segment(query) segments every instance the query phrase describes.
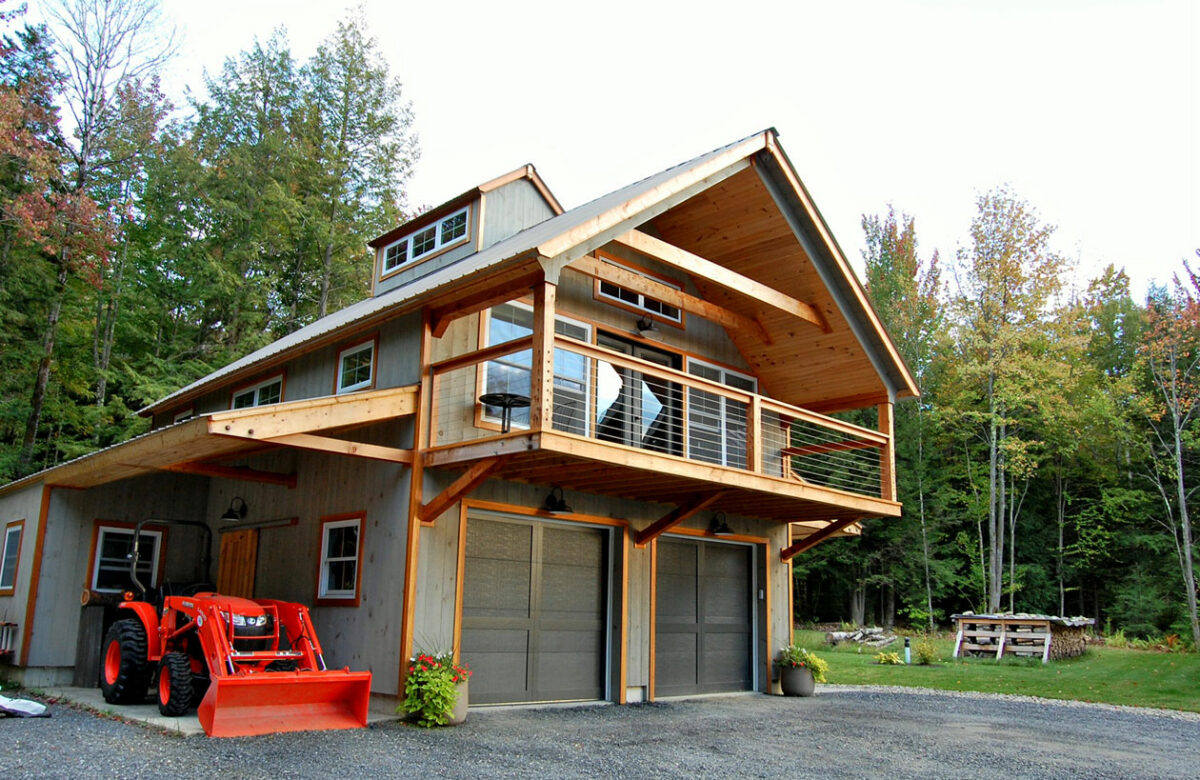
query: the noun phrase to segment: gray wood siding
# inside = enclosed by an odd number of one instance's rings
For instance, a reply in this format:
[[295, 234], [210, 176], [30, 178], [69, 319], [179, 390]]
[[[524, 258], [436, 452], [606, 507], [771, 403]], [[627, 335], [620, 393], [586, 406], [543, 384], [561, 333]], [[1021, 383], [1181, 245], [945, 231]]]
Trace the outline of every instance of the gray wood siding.
[[[410, 313], [383, 323], [378, 329], [367, 330], [288, 361], [281, 368], [265, 369], [249, 382], [267, 378], [281, 371], [285, 374], [284, 401], [292, 401], [334, 395], [339, 351], [373, 337], [377, 332], [379, 337], [376, 359], [376, 390], [414, 384], [419, 381], [420, 313]], [[196, 415], [229, 410], [233, 390], [248, 385], [244, 380], [202, 395], [193, 405]], [[169, 425], [175, 410], [154, 416], [153, 428]]]
[[[235, 495], [244, 498], [249, 508], [247, 523], [297, 517], [297, 525], [260, 531], [254, 597], [280, 599], [312, 605], [316, 596], [321, 540], [321, 517], [364, 511], [360, 606], [317, 606], [310, 610], [330, 667], [373, 671], [373, 692], [395, 695], [397, 689], [409, 475], [406, 466], [328, 454], [283, 450], [255, 457], [247, 462], [254, 467], [286, 472], [295, 469], [298, 484], [295, 489], [213, 479], [208, 498], [215, 517]], [[355, 432], [359, 440], [379, 443], [411, 440], [411, 423], [404, 421], [377, 426], [368, 432]]]
[[535, 186], [527, 179], [519, 179], [483, 195], [483, 249], [489, 247], [525, 229], [555, 216], [554, 212], [542, 197]]
[[[208, 520], [205, 478], [155, 474], [82, 491], [54, 489], [49, 509], [34, 627], [28, 662], [29, 666], [67, 667], [74, 664], [80, 612], [79, 595], [82, 588], [90, 580], [89, 559], [95, 520], [134, 522], [147, 518]], [[197, 575], [201, 532], [186, 528], [169, 528], [164, 548], [166, 555], [164, 578], [176, 581], [192, 581]]]
[[0, 597], [0, 621], [18, 622], [15, 652], [18, 659], [21, 651], [21, 638], [26, 622], [25, 612], [32, 578], [36, 540], [39, 524], [42, 490], [40, 482], [0, 497], [0, 531], [12, 521], [24, 520], [13, 595]]

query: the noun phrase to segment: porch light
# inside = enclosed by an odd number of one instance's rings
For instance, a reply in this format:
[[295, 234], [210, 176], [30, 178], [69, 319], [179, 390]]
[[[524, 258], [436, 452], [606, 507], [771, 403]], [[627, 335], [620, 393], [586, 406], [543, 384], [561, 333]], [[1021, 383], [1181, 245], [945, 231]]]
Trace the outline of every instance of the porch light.
[[227, 510], [221, 515], [220, 520], [231, 522], [237, 522], [245, 519], [248, 512], [248, 506], [242, 498], [238, 497], [233, 497]]
[[654, 320], [648, 316], [642, 316], [635, 325], [634, 334], [652, 340], [662, 340], [662, 335]]
[[716, 536], [728, 536], [733, 534], [726, 521], [726, 514], [722, 511], [714, 514], [710, 522], [708, 532]]
[[573, 510], [565, 501], [561, 487], [555, 486], [547, 496], [541, 509], [551, 514], [565, 514], [572, 513]]

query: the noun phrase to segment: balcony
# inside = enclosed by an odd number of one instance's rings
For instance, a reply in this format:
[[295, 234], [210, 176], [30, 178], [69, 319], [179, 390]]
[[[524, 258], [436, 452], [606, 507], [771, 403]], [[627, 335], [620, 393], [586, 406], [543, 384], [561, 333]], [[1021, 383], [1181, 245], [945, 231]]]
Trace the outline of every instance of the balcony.
[[[609, 350], [562, 335], [555, 335], [545, 351], [553, 355], [542, 379], [546, 400], [538, 398], [531, 369], [536, 337], [527, 336], [432, 364], [430, 433], [425, 465], [461, 469], [483, 460], [497, 459], [489, 476], [677, 505], [694, 502], [698, 496], [718, 494], [709, 505], [714, 508], [783, 522], [900, 515], [892, 481], [890, 435], [776, 401], [755, 392]], [[498, 392], [517, 404], [507, 410], [481, 401], [493, 401]]]

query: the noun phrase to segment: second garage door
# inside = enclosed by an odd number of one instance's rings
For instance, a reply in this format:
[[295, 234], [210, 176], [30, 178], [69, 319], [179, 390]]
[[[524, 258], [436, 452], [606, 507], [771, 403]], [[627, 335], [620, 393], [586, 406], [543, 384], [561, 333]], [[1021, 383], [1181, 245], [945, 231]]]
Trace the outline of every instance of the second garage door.
[[472, 704], [605, 699], [608, 592], [607, 560], [608, 530], [576, 525], [558, 524], [490, 516], [468, 518], [464, 570], [461, 643], [461, 656], [473, 669], [470, 694]]
[[655, 695], [664, 696], [748, 690], [753, 687], [754, 608], [753, 593], [753, 546], [663, 537], [657, 541], [657, 562], [655, 635]]

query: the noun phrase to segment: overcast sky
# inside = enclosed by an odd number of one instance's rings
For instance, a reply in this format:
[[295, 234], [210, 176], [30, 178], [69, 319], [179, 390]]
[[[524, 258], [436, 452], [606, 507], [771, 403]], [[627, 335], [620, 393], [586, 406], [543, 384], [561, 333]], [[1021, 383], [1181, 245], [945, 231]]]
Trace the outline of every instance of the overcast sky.
[[[1140, 296], [1149, 281], [1166, 282], [1200, 246], [1200, 157], [1196, 154], [1199, 14], [1190, 0], [961, 0], [693, 2], [606, 0], [602, 2], [407, 2], [367, 0], [364, 7], [389, 63], [413, 104], [423, 154], [410, 187], [410, 203], [435, 205], [480, 182], [531, 161], [567, 208], [772, 125], [847, 255], [861, 269], [861, 216], [894, 207], [915, 216], [923, 254], [938, 249], [949, 260], [966, 238], [977, 195], [1006, 182], [1057, 230], [1055, 248], [1079, 265], [1072, 277], [1082, 286], [1110, 261], [1127, 269]], [[164, 0], [165, 13], [185, 37], [167, 89], [179, 97], [186, 85], [202, 92], [202, 75], [283, 25], [298, 59], [306, 58], [344, 15], [346, 6], [305, 0]]]

